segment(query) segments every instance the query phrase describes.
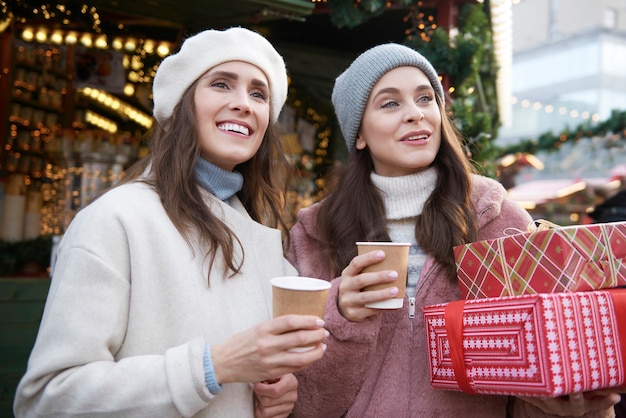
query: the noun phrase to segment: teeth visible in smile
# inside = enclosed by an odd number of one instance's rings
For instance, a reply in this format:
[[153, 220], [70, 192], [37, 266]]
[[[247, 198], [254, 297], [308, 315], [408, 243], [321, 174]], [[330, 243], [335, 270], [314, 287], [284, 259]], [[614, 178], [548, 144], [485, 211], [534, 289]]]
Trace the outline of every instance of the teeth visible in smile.
[[219, 130], [226, 131], [230, 131], [239, 133], [245, 135], [249, 135], [249, 129], [244, 126], [232, 123], [224, 123], [217, 126]]
[[426, 135], [420, 135], [418, 136], [414, 136], [406, 138], [405, 141], [410, 141], [423, 140], [427, 139], [428, 136]]

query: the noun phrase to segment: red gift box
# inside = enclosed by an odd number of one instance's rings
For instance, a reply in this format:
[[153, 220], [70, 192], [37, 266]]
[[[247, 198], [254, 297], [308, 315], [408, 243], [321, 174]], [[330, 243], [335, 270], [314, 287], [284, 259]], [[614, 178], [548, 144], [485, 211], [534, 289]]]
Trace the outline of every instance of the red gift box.
[[435, 388], [463, 391], [469, 393], [555, 397], [571, 393], [620, 386], [625, 383], [626, 369], [626, 288], [588, 292], [572, 292], [516, 296], [458, 301], [424, 307], [424, 315], [429, 352], [431, 383]]
[[468, 299], [569, 291], [582, 291], [616, 287], [626, 285], [626, 222], [563, 227], [517, 234], [497, 239], [476, 242], [454, 247], [459, 284], [463, 298]]

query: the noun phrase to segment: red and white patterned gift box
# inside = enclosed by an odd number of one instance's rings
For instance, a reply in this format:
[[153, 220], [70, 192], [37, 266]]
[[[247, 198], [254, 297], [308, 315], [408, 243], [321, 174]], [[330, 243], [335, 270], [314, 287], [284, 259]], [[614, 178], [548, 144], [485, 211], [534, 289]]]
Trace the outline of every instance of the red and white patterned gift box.
[[462, 297], [468, 299], [569, 291], [582, 291], [616, 287], [626, 285], [626, 222], [563, 227], [517, 234], [497, 239], [476, 242], [454, 247], [458, 278]]
[[434, 388], [464, 391], [470, 393], [534, 396], [559, 396], [571, 393], [620, 386], [626, 382], [626, 288], [588, 292], [572, 292], [516, 296], [458, 301], [424, 307], [424, 315], [429, 352], [431, 383]]

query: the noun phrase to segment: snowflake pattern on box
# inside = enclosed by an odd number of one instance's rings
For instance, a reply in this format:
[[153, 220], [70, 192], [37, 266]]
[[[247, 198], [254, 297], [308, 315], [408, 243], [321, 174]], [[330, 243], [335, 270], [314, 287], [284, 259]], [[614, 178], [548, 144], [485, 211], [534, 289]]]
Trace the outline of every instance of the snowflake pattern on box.
[[470, 243], [454, 247], [457, 271], [462, 297], [468, 299], [570, 291], [586, 291], [626, 285], [626, 221], [613, 223], [572, 226], [513, 235], [501, 238]]
[[[471, 389], [477, 393], [534, 396], [558, 396], [570, 393], [617, 386], [625, 384], [624, 353], [620, 350], [618, 324], [612, 292], [622, 293], [621, 307], [626, 300], [626, 290], [610, 291], [574, 292], [491, 298], [465, 301], [462, 316], [463, 324], [462, 347], [465, 370]], [[451, 348], [446, 329], [445, 303], [423, 307], [429, 352], [431, 383], [434, 388], [461, 390], [456, 378], [451, 358]], [[626, 324], [621, 331], [626, 332]]]

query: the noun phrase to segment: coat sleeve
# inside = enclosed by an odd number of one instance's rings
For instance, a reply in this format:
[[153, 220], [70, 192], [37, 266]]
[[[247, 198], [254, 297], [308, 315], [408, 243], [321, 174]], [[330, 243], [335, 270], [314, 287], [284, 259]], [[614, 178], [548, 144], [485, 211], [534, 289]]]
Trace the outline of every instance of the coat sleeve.
[[529, 225], [533, 220], [529, 213], [517, 202], [508, 197], [507, 192], [501, 184], [492, 179], [480, 176], [475, 176], [472, 197], [478, 220], [479, 235], [477, 240], [483, 240], [499, 238], [504, 236], [526, 231]]
[[289, 240], [286, 242], [285, 255], [288, 260], [298, 271], [299, 275], [309, 277], [320, 278], [328, 281], [332, 280], [335, 276], [331, 266], [324, 260], [322, 243], [316, 238], [315, 227], [315, 219], [317, 206], [302, 209], [299, 214], [299, 219], [291, 229], [289, 235]]

